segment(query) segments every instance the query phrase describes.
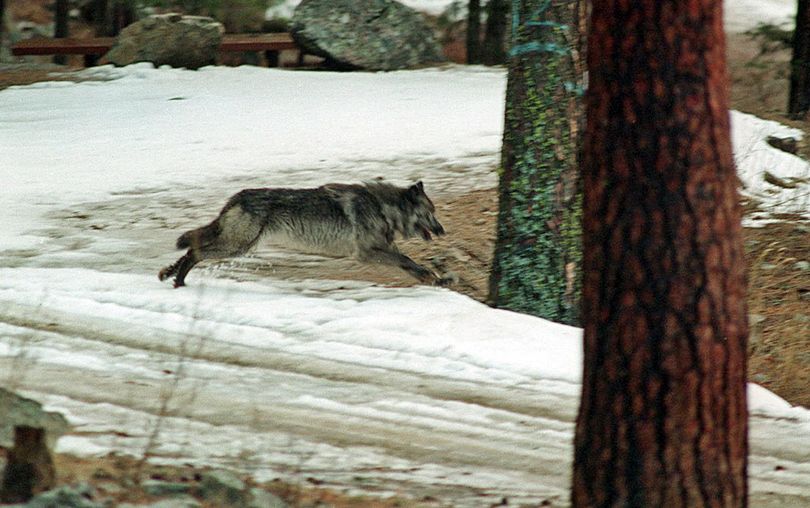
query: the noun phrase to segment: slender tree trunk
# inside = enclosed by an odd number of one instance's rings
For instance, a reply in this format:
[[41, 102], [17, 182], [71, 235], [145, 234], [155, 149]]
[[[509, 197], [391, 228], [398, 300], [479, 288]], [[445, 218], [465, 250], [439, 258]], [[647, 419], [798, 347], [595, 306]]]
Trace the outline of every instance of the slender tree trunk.
[[482, 57], [484, 65], [498, 65], [506, 62], [505, 39], [509, 6], [506, 0], [489, 0], [486, 7], [487, 17], [484, 39], [482, 49]]
[[580, 0], [521, 0], [519, 4], [510, 52], [501, 174], [499, 189], [499, 211], [496, 247], [491, 271], [489, 300], [492, 305], [571, 324], [578, 324], [581, 263], [581, 192], [579, 164], [579, 141], [581, 132], [583, 61], [580, 50], [585, 18], [585, 2]]
[[480, 0], [469, 0], [468, 5], [468, 13], [466, 35], [466, 42], [467, 64], [481, 64], [481, 42], [480, 38], [481, 18]]
[[582, 401], [577, 421], [572, 498], [574, 507], [744, 507], [747, 502], [746, 314], [744, 270], [739, 205], [729, 133], [728, 86], [720, 0], [593, 0], [588, 52], [589, 88], [586, 103], [587, 123], [584, 146], [584, 264], [583, 285], [584, 367]]
[[0, 0], [0, 51], [2, 51], [4, 40], [5, 42], [5, 15], [6, 5], [5, 0]]
[[[65, 38], [69, 36], [68, 23], [68, 0], [56, 0], [55, 5], [55, 19], [54, 38]], [[55, 55], [53, 58], [53, 62], [57, 64], [63, 65], [66, 63], [67, 59], [66, 55]]]
[[791, 118], [800, 119], [804, 117], [810, 109], [810, 0], [798, 0], [798, 4], [793, 42], [793, 54], [791, 62], [791, 68], [788, 113]]

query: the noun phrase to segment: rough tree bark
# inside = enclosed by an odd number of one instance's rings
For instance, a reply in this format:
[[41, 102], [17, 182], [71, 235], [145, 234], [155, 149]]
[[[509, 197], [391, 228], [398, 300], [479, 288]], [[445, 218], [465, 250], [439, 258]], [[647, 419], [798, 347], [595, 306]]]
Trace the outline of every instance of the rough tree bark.
[[[56, 0], [55, 5], [55, 13], [54, 36], [56, 38], [65, 38], [69, 36], [68, 23], [68, 0]], [[63, 65], [66, 63], [67, 59], [66, 55], [55, 55], [53, 58], [53, 62], [57, 64]]]
[[482, 60], [485, 65], [498, 65], [506, 62], [505, 41], [509, 8], [507, 0], [489, 0], [486, 6], [487, 18], [485, 28], [485, 33], [482, 48]]
[[581, 263], [581, 191], [579, 165], [579, 142], [582, 120], [582, 85], [584, 61], [581, 55], [585, 16], [585, 0], [523, 0], [512, 6], [517, 10], [509, 63], [501, 173], [499, 188], [499, 213], [496, 245], [490, 279], [489, 302], [493, 305], [570, 324], [578, 324]]
[[589, 86], [586, 102], [587, 124], [584, 143], [583, 287], [584, 367], [582, 399], [576, 427], [572, 498], [574, 507], [641, 506], [692, 507], [742, 507], [747, 503], [746, 311], [744, 271], [739, 204], [729, 134], [728, 87], [720, 0], [593, 0], [588, 52]]
[[3, 44], [5, 40], [5, 20], [6, 0], [0, 0], [0, 52], [3, 48]]
[[469, 0], [468, 5], [468, 12], [466, 34], [466, 52], [467, 58], [466, 60], [468, 64], [481, 64], [481, 42], [480, 38], [481, 14], [480, 0]]
[[802, 119], [810, 109], [810, 0], [798, 0], [795, 29], [793, 39], [793, 53], [791, 63], [790, 86], [789, 92], [788, 115], [794, 119]]

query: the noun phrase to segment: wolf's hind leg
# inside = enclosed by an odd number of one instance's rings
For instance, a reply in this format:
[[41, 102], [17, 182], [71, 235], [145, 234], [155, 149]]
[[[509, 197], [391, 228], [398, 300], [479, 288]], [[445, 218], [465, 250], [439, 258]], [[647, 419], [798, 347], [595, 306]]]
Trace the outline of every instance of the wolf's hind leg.
[[178, 265], [177, 274], [174, 280], [174, 288], [185, 286], [185, 278], [188, 273], [199, 261], [195, 259], [192, 252], [190, 251], [178, 260]]
[[402, 269], [421, 282], [433, 284], [442, 285], [442, 279], [433, 272], [400, 252], [377, 247], [370, 250], [362, 255], [361, 260], [368, 262], [373, 262], [400, 267]]
[[189, 251], [174, 263], [164, 268], [159, 272], [158, 276], [161, 281], [168, 279], [170, 277], [175, 276], [174, 283], [175, 288], [180, 287], [185, 285], [184, 280], [188, 273], [199, 261], [195, 259], [192, 249], [189, 249]]

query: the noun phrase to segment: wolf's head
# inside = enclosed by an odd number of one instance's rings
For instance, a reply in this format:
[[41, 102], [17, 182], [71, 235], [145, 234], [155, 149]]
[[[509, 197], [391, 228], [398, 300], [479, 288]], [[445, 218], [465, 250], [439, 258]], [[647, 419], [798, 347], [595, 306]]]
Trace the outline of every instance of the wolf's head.
[[404, 193], [404, 207], [407, 212], [404, 218], [404, 229], [403, 234], [407, 237], [419, 235], [425, 240], [432, 240], [432, 234], [439, 236], [445, 234], [445, 230], [436, 218], [434, 214], [435, 210], [435, 206], [424, 191], [423, 183], [420, 181], [406, 189]]

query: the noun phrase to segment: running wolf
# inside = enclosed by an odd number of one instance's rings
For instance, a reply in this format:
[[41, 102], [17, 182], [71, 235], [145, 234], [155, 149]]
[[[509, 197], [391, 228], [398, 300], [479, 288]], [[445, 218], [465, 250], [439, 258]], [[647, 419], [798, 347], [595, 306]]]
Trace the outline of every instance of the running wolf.
[[245, 189], [230, 198], [216, 219], [208, 225], [183, 233], [175, 242], [178, 249], [188, 248], [187, 252], [174, 263], [158, 272], [161, 281], [174, 276], [174, 287], [184, 286], [187, 273], [200, 261], [233, 257], [244, 254], [264, 236], [279, 244], [299, 251], [336, 257], [353, 257], [364, 262], [373, 262], [400, 267], [421, 282], [443, 285], [449, 282], [397, 250], [394, 241], [395, 232], [406, 238], [419, 234], [424, 240], [431, 240], [433, 235], [442, 235], [446, 232], [434, 215], [435, 207], [426, 194], [421, 181], [405, 188], [382, 182], [359, 184], [328, 184], [317, 188], [303, 189], [273, 188]]

